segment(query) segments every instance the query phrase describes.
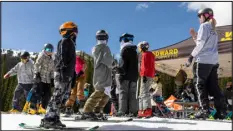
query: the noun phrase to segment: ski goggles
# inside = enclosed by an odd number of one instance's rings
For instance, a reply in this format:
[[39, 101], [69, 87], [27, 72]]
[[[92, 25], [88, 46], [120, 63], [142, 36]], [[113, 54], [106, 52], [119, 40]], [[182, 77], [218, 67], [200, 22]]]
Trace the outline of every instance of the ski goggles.
[[54, 51], [50, 48], [45, 48], [45, 51], [48, 52], [52, 52]]
[[120, 43], [122, 40], [126, 40], [133, 41], [134, 37], [122, 37], [121, 39], [120, 37]]

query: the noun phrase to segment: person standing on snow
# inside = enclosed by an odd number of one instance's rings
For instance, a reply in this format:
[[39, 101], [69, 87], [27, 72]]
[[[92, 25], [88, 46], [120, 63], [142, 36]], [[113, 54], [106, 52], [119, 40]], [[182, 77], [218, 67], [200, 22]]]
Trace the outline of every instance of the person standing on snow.
[[76, 60], [75, 71], [76, 72], [74, 78], [75, 76], [75, 80], [76, 84], [72, 86], [72, 88], [71, 93], [69, 98], [66, 102], [65, 107], [66, 105], [66, 110], [65, 114], [68, 116], [70, 116], [72, 114], [73, 110], [73, 106], [76, 100], [76, 95], [79, 102], [80, 104], [80, 102], [84, 102], [85, 100], [84, 91], [85, 77], [84, 73], [86, 68], [85, 63], [85, 62], [80, 56], [76, 56]]
[[217, 111], [215, 118], [223, 119], [224, 118], [226, 113], [224, 105], [224, 97], [222, 92], [218, 85], [218, 77], [217, 70], [219, 66], [218, 61], [218, 37], [217, 33], [215, 29], [216, 24], [216, 20], [213, 18], [214, 14], [213, 10], [211, 8], [207, 8], [199, 10], [198, 15], [200, 22], [200, 26], [197, 34], [194, 30], [195, 29], [190, 29], [190, 33], [194, 40], [196, 44], [196, 46], [189, 57], [187, 62], [186, 65], [188, 67], [190, 66], [194, 58], [193, 72], [194, 76], [194, 84], [197, 92], [200, 109], [194, 116], [196, 117], [194, 118], [208, 118], [209, 114], [210, 114], [209, 107], [209, 103], [208, 94], [212, 96], [214, 96], [214, 104]]
[[8, 72], [4, 75], [4, 79], [6, 79], [12, 76], [17, 75], [18, 84], [14, 92], [14, 94], [12, 102], [12, 109], [8, 112], [12, 113], [16, 113], [20, 111], [19, 102], [19, 100], [22, 94], [23, 96], [24, 94], [25, 98], [26, 98], [29, 92], [33, 85], [33, 75], [34, 75], [33, 71], [34, 67], [33, 66], [33, 62], [30, 58], [30, 54], [26, 51], [25, 52], [21, 54], [20, 59], [21, 57], [21, 62], [20, 62], [16, 65]]
[[134, 37], [132, 34], [125, 33], [120, 37], [120, 41], [119, 39], [121, 45], [120, 48], [120, 53], [121, 59], [120, 57], [118, 72], [117, 76], [119, 80], [120, 84], [119, 91], [119, 105], [118, 114], [117, 112], [116, 116], [123, 116], [127, 114], [130, 116], [137, 116], [138, 106], [138, 102], [136, 98], [136, 93], [138, 74], [138, 63], [137, 46], [135, 45], [133, 45], [133, 41]]
[[152, 109], [151, 102], [150, 91], [149, 93], [150, 88], [155, 72], [155, 57], [153, 53], [149, 51], [148, 52], [149, 47], [149, 43], [146, 41], [142, 41], [140, 45], [140, 50], [138, 51], [142, 52], [141, 57], [140, 71], [141, 81], [140, 91], [139, 98], [139, 106], [138, 117], [151, 117], [152, 115]]
[[66, 125], [61, 123], [60, 119], [60, 115], [59, 113], [63, 98], [67, 90], [70, 90], [71, 82], [72, 78], [74, 74], [76, 58], [75, 45], [76, 39], [78, 32], [78, 28], [76, 24], [72, 22], [64, 22], [60, 27], [59, 31], [62, 37], [62, 38], [58, 43], [57, 49], [57, 53], [55, 57], [56, 64], [55, 67], [54, 78], [55, 88], [52, 96], [47, 107], [45, 116], [44, 117], [41, 121], [41, 122], [40, 126], [43, 127], [47, 128], [60, 127], [65, 127]]
[[[83, 109], [83, 113], [81, 119], [87, 119], [98, 120], [100, 117], [102, 120], [103, 116], [103, 110], [105, 106], [108, 103], [110, 96], [111, 98], [110, 94], [112, 82], [112, 66], [113, 58], [111, 54], [111, 52], [108, 46], [107, 47], [108, 37], [109, 39], [108, 33], [104, 30], [100, 30], [96, 32], [96, 36], [97, 44], [92, 50], [92, 52], [94, 59], [94, 65], [93, 84], [95, 90], [87, 100], [85, 104]], [[94, 114], [96, 113], [100, 113], [98, 115]]]
[[29, 105], [29, 108], [27, 112], [30, 114], [34, 114], [38, 113], [41, 114], [45, 114], [46, 112], [46, 110], [45, 110], [48, 104], [51, 94], [51, 89], [53, 85], [54, 87], [54, 62], [52, 58], [52, 56], [54, 48], [52, 44], [48, 43], [46, 44], [45, 44], [43, 49], [41, 53], [39, 54], [37, 59], [34, 65], [34, 82], [35, 82], [33, 87], [30, 91], [29, 94], [28, 99], [24, 107], [24, 109], [28, 107]]

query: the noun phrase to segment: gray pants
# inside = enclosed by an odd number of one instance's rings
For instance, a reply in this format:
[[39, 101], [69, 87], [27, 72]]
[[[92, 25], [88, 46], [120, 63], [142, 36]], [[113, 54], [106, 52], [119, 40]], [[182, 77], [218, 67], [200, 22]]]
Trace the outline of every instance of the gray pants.
[[49, 102], [48, 106], [46, 110], [46, 113], [45, 118], [58, 118], [59, 120], [60, 116], [60, 108], [62, 104], [62, 101], [65, 95], [67, 90], [70, 90], [71, 86], [71, 77], [70, 80], [66, 82], [62, 82], [59, 80], [60, 74], [56, 72], [55, 73], [55, 79], [53, 80], [55, 80], [54, 84], [55, 82], [55, 87], [53, 93], [53, 94]]
[[119, 112], [126, 113], [137, 113], [138, 109], [138, 100], [136, 100], [136, 89], [137, 83], [135, 82], [130, 81], [126, 80], [124, 80], [120, 83], [119, 92]]
[[151, 103], [151, 99], [149, 90], [151, 85], [152, 79], [153, 78], [147, 77], [147, 80], [145, 84], [143, 81], [143, 76], [141, 79], [140, 93], [139, 98], [139, 110], [145, 110], [149, 108], [152, 108]]
[[23, 84], [19, 83], [16, 88], [14, 92], [13, 100], [12, 101], [12, 107], [15, 109], [20, 110], [19, 101], [22, 95], [24, 95], [25, 99], [26, 98], [33, 85], [34, 84]]

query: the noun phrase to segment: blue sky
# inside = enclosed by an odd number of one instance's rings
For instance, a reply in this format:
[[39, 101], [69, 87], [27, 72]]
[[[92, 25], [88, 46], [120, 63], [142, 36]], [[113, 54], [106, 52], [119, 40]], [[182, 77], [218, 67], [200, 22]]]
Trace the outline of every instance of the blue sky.
[[189, 37], [189, 29], [192, 27], [198, 30], [199, 23], [196, 16], [196, 12], [192, 11], [188, 12], [186, 7], [180, 6], [182, 2], [104, 2], [2, 2], [2, 48], [21, 49], [36, 52], [40, 52], [44, 44], [49, 42], [56, 46], [61, 37], [58, 31], [59, 26], [64, 22], [69, 21], [75, 22], [78, 26], [79, 32], [76, 44], [77, 44], [76, 50], [82, 50], [90, 54], [92, 47], [96, 44], [95, 35], [96, 31], [100, 29], [104, 29], [110, 34], [109, 46], [113, 54], [118, 54], [120, 49], [119, 36], [126, 32], [133, 34], [135, 37], [134, 44], [138, 45], [138, 42], [145, 40], [149, 42], [151, 50], [163, 47], [183, 40]]

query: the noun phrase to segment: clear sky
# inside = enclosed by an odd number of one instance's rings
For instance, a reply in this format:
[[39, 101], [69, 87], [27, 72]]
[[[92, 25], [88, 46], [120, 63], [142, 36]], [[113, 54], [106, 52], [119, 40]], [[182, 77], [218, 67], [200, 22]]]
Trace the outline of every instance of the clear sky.
[[95, 35], [96, 31], [100, 29], [105, 29], [109, 34], [109, 46], [113, 54], [118, 54], [120, 49], [119, 36], [126, 32], [133, 34], [135, 37], [134, 44], [138, 45], [138, 42], [145, 40], [149, 42], [151, 50], [156, 49], [176, 43], [189, 37], [189, 29], [192, 27], [198, 30], [199, 24], [196, 12], [192, 11], [188, 11], [185, 7], [181, 6], [182, 2], [104, 2], [2, 2], [2, 48], [7, 49], [21, 49], [36, 52], [40, 52], [46, 42], [51, 42], [55, 47], [61, 38], [58, 31], [59, 27], [63, 22], [72, 21], [78, 24], [79, 32], [76, 44], [76, 50], [82, 50], [90, 54], [92, 47], [96, 44]]

